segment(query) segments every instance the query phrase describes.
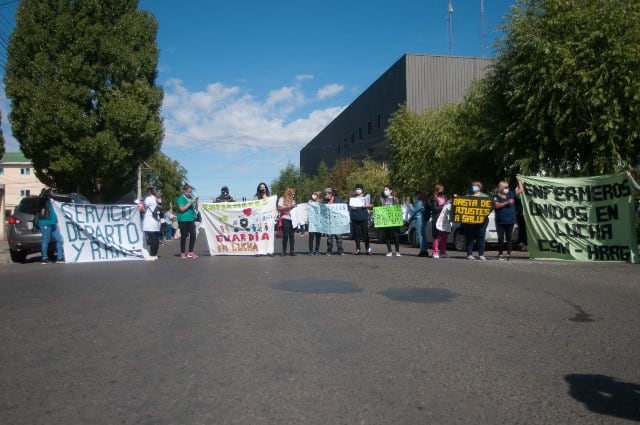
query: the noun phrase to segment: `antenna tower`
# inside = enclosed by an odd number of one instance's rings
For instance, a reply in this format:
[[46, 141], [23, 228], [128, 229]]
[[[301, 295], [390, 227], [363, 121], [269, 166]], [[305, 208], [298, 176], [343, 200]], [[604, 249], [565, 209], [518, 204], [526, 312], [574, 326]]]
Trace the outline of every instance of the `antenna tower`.
[[448, 16], [447, 21], [448, 19], [449, 45], [449, 55], [452, 56], [453, 31], [453, 2], [454, 1], [450, 0], [448, 2]]

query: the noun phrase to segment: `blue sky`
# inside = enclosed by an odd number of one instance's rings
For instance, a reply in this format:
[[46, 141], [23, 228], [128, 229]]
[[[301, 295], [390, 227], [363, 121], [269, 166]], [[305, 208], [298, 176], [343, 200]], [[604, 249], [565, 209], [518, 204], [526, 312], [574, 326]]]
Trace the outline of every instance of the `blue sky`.
[[[350, 103], [405, 53], [470, 56], [492, 56], [492, 47], [504, 18], [515, 0], [484, 0], [486, 41], [482, 38], [481, 0], [453, 0], [452, 37], [449, 36], [449, 0], [397, 0], [393, 2], [376, 0], [276, 1], [215, 2], [202, 0], [179, 2], [165, 0], [140, 0], [139, 7], [152, 13], [159, 22], [158, 44], [161, 50], [157, 83], [164, 88], [165, 95], [162, 112], [166, 129], [162, 151], [188, 169], [188, 179], [203, 201], [216, 196], [225, 184], [236, 198], [252, 197], [259, 182], [271, 182], [289, 162], [299, 166], [299, 151]], [[7, 117], [9, 104], [4, 94], [4, 87], [0, 87], [0, 102], [7, 151], [19, 151], [18, 143], [12, 137]], [[16, 4], [0, 1], [0, 35], [10, 33]]]

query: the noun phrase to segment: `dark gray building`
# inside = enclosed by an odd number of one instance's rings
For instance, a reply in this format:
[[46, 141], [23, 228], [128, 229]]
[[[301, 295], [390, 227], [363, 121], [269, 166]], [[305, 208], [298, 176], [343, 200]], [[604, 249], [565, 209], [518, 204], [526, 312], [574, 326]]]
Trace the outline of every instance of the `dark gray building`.
[[300, 151], [300, 168], [309, 175], [314, 175], [322, 160], [331, 168], [338, 159], [346, 158], [363, 159], [368, 157], [380, 162], [388, 160], [388, 151], [389, 143], [384, 134], [391, 115], [398, 110], [399, 105], [406, 104], [411, 111], [421, 114], [426, 110], [436, 108], [448, 103], [462, 102], [473, 80], [485, 75], [489, 66], [493, 63], [493, 59], [405, 54], [394, 64], [312, 140]]

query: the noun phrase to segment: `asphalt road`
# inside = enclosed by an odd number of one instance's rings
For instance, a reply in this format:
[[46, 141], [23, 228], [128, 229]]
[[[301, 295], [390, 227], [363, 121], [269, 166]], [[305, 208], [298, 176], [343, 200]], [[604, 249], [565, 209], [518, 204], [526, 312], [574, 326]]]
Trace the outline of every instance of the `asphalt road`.
[[[207, 257], [202, 243], [198, 244], [200, 259], [179, 260], [177, 241], [161, 247], [159, 261], [84, 264], [42, 265], [37, 262], [0, 265], [0, 424], [622, 424], [640, 422], [640, 269], [638, 265], [530, 261], [523, 254], [509, 262], [464, 260], [461, 252], [440, 260], [416, 257], [417, 250], [403, 246], [403, 257], [384, 257], [382, 245], [374, 245], [374, 256]], [[300, 253], [306, 246], [306, 237], [296, 239]], [[347, 252], [353, 252], [353, 242], [344, 241]]]

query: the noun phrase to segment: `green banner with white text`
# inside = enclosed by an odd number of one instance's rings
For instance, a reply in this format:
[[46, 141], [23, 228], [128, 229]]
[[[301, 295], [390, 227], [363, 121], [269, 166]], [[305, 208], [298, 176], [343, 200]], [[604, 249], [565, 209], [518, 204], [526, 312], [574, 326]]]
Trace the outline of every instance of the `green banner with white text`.
[[572, 178], [521, 177], [524, 187], [521, 197], [525, 218], [529, 252], [532, 259], [544, 259], [590, 261], [639, 262], [637, 240], [635, 228], [635, 213], [632, 203], [632, 187], [625, 172], [613, 175]]

